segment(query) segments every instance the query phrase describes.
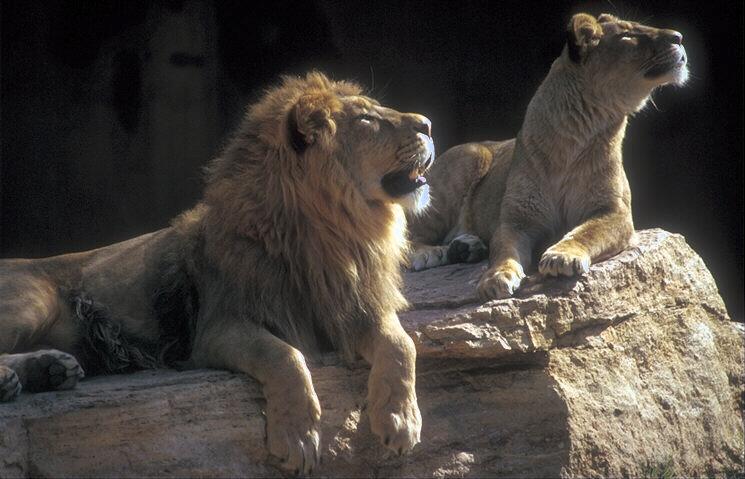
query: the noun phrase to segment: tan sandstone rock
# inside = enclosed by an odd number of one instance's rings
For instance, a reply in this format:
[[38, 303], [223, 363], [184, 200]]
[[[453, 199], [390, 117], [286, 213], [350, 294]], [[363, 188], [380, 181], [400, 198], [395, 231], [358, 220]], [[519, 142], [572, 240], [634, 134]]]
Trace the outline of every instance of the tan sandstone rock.
[[[363, 407], [367, 369], [359, 364], [346, 368], [331, 357], [311, 369], [323, 409], [323, 461], [316, 475], [339, 477], [556, 477], [677, 475], [682, 476], [730, 476], [743, 472], [743, 343], [745, 328], [730, 321], [711, 274], [681, 236], [658, 230], [639, 231], [636, 246], [596, 266], [580, 280], [551, 280], [528, 287], [517, 298], [478, 304], [474, 285], [485, 265], [454, 265], [406, 275], [406, 293], [414, 308], [400, 317], [419, 349], [417, 389], [424, 423], [421, 443], [410, 456], [397, 457], [387, 454], [371, 433]], [[84, 380], [75, 391], [22, 396], [16, 403], [0, 405], [0, 477], [121, 476], [191, 476], [220, 477], [281, 475], [265, 452], [261, 393], [255, 382], [241, 375], [206, 370], [177, 373], [165, 370]]]

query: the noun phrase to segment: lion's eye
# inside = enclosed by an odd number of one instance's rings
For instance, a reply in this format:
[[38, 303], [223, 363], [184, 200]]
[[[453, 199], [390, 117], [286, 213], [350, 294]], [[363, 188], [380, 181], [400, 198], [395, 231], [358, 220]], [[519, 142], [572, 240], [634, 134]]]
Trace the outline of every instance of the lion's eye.
[[377, 118], [367, 114], [362, 114], [355, 117], [355, 121], [356, 120], [362, 124], [367, 125], [372, 125], [379, 120]]
[[638, 41], [636, 36], [630, 33], [624, 33], [619, 35], [619, 41], [629, 44], [636, 44]]

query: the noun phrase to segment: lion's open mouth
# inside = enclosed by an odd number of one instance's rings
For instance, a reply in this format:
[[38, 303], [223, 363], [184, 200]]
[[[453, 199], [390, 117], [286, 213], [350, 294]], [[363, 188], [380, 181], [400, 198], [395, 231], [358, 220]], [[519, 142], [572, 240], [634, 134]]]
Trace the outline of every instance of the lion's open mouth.
[[392, 172], [387, 174], [382, 178], [381, 183], [383, 188], [387, 194], [394, 198], [404, 196], [415, 191], [422, 186], [426, 184], [426, 179], [422, 175], [425, 168], [417, 167], [412, 170], [408, 170]]

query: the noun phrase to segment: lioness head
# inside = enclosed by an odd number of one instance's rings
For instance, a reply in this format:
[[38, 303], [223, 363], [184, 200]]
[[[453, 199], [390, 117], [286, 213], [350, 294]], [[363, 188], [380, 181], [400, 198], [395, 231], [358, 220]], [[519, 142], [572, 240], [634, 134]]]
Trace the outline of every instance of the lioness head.
[[424, 208], [428, 202], [428, 187], [422, 174], [433, 164], [434, 152], [430, 121], [420, 114], [404, 113], [380, 105], [377, 101], [362, 94], [362, 89], [356, 84], [344, 81], [333, 81], [317, 71], [302, 77], [286, 77], [279, 87], [269, 92], [249, 113], [248, 120], [251, 125], [247, 131], [258, 130], [262, 139], [282, 154], [272, 160], [281, 163], [282, 169], [296, 171], [295, 177], [299, 178], [303, 175], [324, 175], [337, 181], [337, 189], [346, 189], [350, 183], [367, 202], [396, 203], [413, 210]]
[[674, 30], [654, 28], [634, 22], [622, 20], [608, 14], [603, 14], [596, 18], [583, 12], [573, 16], [568, 25], [566, 55], [570, 63], [574, 65], [587, 80], [586, 86], [597, 90], [596, 94], [613, 98], [631, 112], [641, 107], [654, 88], [667, 84], [683, 84], [688, 76], [686, 51], [682, 45], [682, 35]]

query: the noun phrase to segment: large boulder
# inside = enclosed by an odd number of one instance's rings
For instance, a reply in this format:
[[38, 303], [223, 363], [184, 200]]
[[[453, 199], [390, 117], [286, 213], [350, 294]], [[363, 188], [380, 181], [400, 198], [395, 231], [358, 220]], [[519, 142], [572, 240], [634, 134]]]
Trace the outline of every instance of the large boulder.
[[[634, 247], [593, 267], [580, 279], [531, 280], [516, 298], [480, 304], [474, 290], [485, 264], [448, 266], [406, 276], [406, 292], [413, 308], [400, 318], [419, 349], [417, 388], [424, 425], [421, 443], [410, 456], [399, 457], [388, 454], [371, 433], [364, 408], [367, 368], [360, 363], [347, 367], [331, 356], [310, 368], [323, 410], [323, 459], [317, 475], [338, 477], [669, 476], [725, 476], [742, 474], [744, 461], [743, 410], [743, 343], [745, 328], [730, 320], [710, 272], [681, 236], [658, 230], [639, 231]], [[121, 476], [281, 476], [264, 447], [263, 399], [258, 384], [243, 375], [207, 370], [181, 372], [160, 370], [84, 380], [75, 391], [20, 396], [17, 402], [0, 405], [0, 477]]]

